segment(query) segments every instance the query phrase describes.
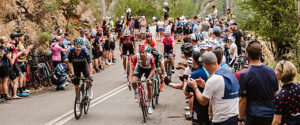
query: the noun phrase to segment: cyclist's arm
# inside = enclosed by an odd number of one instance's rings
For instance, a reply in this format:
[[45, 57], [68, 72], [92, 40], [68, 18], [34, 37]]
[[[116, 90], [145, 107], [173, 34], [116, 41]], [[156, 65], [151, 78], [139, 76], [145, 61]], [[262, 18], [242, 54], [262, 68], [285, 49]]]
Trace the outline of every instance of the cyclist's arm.
[[169, 38], [173, 41], [172, 42], [173, 54], [175, 54], [175, 40], [174, 42], [173, 38]]
[[93, 68], [91, 61], [89, 64], [88, 62], [89, 69], [89, 73], [90, 77], [93, 77], [93, 71], [92, 73], [93, 69], [92, 66]]
[[161, 41], [161, 53], [164, 54], [163, 49], [164, 51], [164, 46], [163, 39]]
[[122, 49], [123, 41], [121, 37], [119, 44], [119, 49], [122, 54]]
[[129, 77], [129, 81], [132, 81], [132, 79], [135, 67], [136, 67], [137, 61], [137, 55], [135, 55], [133, 59], [132, 64], [130, 67], [132, 68], [130, 68]]
[[155, 72], [155, 61], [153, 55], [152, 56], [150, 60], [151, 66], [151, 71], [149, 76], [148, 79], [151, 79], [153, 76]]
[[70, 68], [71, 75], [74, 75], [74, 71], [72, 62], [69, 62], [68, 64], [69, 70]]

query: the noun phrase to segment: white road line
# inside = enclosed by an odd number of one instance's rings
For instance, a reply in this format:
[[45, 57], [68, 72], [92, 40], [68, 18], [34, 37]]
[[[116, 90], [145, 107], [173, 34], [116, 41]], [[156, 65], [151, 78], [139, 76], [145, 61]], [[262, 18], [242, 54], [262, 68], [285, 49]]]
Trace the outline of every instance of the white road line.
[[[110, 95], [109, 95], [98, 101], [92, 104], [90, 107], [91, 108], [104, 101], [115, 95], [124, 90], [128, 88], [127, 87], [123, 87], [125, 88], [122, 88], [115, 92]], [[69, 121], [70, 120], [74, 117], [73, 113], [72, 115], [70, 115], [64, 119], [63, 119], [59, 122], [54, 125], [62, 125]]]
[[[126, 89], [127, 88], [127, 84], [124, 84], [122, 85], [117, 88], [106, 93], [101, 96], [97, 97], [97, 98], [92, 100], [91, 103], [90, 108], [106, 100], [116, 94]], [[46, 123], [45, 125], [51, 125], [59, 123], [59, 121], [66, 121], [62, 123], [64, 123], [68, 121], [73, 117], [73, 112], [75, 111], [71, 110], [66, 113]], [[67, 121], [65, 120], [68, 119]], [[65, 118], [66, 117], [68, 118]]]

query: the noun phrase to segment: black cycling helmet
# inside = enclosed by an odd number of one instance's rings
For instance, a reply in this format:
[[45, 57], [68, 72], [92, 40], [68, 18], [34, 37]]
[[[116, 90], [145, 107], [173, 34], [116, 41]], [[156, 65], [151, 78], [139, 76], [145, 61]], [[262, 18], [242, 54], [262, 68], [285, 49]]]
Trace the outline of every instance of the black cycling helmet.
[[202, 63], [202, 56], [201, 58], [202, 55], [200, 51], [193, 51], [192, 56], [193, 60], [200, 66], [204, 65]]
[[191, 43], [184, 43], [181, 47], [181, 51], [183, 52], [185, 56], [190, 57], [192, 56], [193, 50], [193, 44]]
[[154, 49], [153, 48], [151, 53], [154, 57], [158, 57], [159, 55], [159, 54], [158, 50]]
[[82, 46], [83, 44], [83, 40], [80, 38], [78, 37], [74, 39], [74, 45], [78, 45]]
[[14, 32], [10, 34], [10, 38], [13, 39], [17, 37], [19, 37], [23, 36], [23, 34], [15, 32]]

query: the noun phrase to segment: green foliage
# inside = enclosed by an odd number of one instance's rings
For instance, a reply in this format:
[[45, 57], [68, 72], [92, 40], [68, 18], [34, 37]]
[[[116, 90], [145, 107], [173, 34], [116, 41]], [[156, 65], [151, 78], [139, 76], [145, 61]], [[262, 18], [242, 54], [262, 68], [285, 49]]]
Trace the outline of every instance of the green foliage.
[[37, 31], [37, 33], [39, 41], [38, 43], [41, 44], [48, 44], [49, 40], [51, 39], [51, 35], [47, 32], [43, 32], [42, 29], [39, 28]]
[[299, 38], [299, 32], [297, 18], [297, 8], [294, 0], [240, 0], [238, 4], [240, 8], [234, 11], [238, 12], [236, 16], [241, 28], [244, 30], [254, 31], [256, 36], [259, 36], [263, 38], [263, 40], [267, 41], [270, 43], [268, 46], [272, 52], [275, 58], [279, 60], [285, 55], [295, 48], [297, 44], [296, 44]]
[[170, 16], [170, 17], [174, 17], [174, 18], [182, 16], [186, 16], [193, 17], [197, 15], [197, 9], [199, 5], [196, 1], [195, 3], [194, 0], [177, 0], [175, 3], [174, 0], [169, 0]]

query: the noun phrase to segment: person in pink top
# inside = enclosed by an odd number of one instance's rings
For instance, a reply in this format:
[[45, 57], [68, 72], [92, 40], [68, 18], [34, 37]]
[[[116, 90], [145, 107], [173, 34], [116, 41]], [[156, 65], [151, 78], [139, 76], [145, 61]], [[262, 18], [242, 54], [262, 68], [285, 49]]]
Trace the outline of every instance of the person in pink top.
[[161, 41], [161, 53], [164, 53], [164, 63], [166, 67], [167, 57], [168, 59], [168, 56], [171, 61], [172, 69], [172, 73], [176, 72], [175, 71], [174, 68], [174, 64], [175, 48], [175, 43], [174, 39], [170, 36], [170, 33], [164, 33], [164, 36]]
[[62, 48], [60, 45], [63, 39], [61, 36], [56, 36], [55, 38], [56, 42], [51, 44], [52, 58], [53, 65], [54, 69], [60, 62], [61, 64], [62, 59], [61, 61], [62, 57], [61, 59], [61, 55], [63, 51], [64, 55], [67, 50]]

